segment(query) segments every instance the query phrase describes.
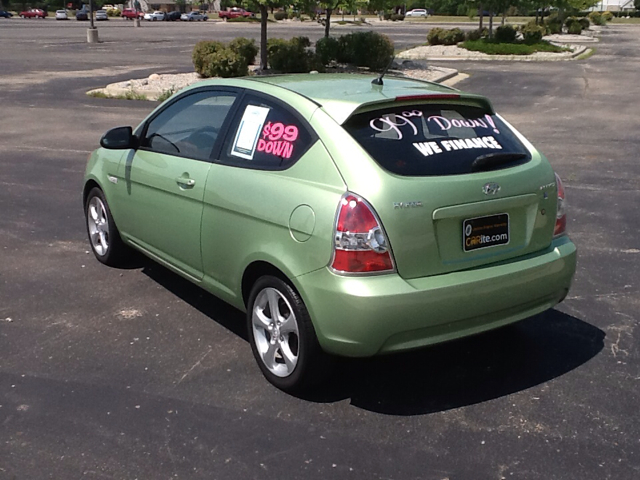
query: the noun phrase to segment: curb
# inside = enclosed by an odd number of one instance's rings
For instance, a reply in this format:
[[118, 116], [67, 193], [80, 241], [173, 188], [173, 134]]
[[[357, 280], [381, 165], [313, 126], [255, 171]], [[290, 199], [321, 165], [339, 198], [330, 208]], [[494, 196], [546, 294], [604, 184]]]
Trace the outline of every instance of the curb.
[[588, 47], [573, 45], [573, 47], [577, 47], [575, 51], [565, 57], [553, 58], [534, 58], [524, 55], [492, 55], [484, 57], [462, 56], [451, 57], [449, 56], [431, 56], [416, 58], [398, 57], [405, 60], [420, 61], [418, 60], [435, 61], [505, 61], [528, 62], [552, 62], [573, 60], [577, 57], [592, 49]]

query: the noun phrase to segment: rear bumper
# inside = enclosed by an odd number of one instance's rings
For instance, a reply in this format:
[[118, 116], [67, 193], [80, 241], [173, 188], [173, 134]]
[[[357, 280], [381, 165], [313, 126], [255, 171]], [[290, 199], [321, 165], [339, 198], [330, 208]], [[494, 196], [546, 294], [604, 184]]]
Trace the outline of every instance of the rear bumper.
[[567, 295], [575, 271], [577, 254], [575, 246], [567, 236], [555, 239], [549, 249], [517, 261], [471, 270], [409, 280], [404, 280], [398, 274], [367, 277], [347, 277], [337, 275], [325, 268], [296, 278], [295, 282], [310, 312], [321, 346], [328, 352], [345, 356], [370, 356], [381, 353], [407, 350], [475, 334], [524, 319], [553, 307]]

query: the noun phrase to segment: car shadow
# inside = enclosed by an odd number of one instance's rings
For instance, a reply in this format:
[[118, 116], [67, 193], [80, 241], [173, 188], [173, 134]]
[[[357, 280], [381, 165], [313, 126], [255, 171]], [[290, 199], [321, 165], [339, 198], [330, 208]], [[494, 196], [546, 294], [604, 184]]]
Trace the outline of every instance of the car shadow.
[[[605, 334], [602, 330], [568, 314], [553, 309], [544, 313], [500, 329], [414, 351], [363, 359], [337, 358], [338, 367], [328, 382], [297, 398], [318, 403], [328, 403], [350, 399], [352, 405], [365, 410], [390, 415], [418, 415], [438, 412], [475, 404], [509, 395], [549, 381], [573, 370], [591, 360], [603, 349]], [[248, 337], [243, 313], [151, 260], [142, 257], [140, 261], [143, 273], [204, 314], [246, 341]]]

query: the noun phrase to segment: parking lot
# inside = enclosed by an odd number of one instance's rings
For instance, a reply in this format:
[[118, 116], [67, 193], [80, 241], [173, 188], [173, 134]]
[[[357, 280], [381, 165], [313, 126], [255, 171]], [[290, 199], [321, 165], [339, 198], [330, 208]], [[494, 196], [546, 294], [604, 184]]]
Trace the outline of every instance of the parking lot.
[[[490, 97], [498, 111], [547, 156], [566, 184], [570, 235], [579, 248], [578, 270], [569, 297], [555, 309], [508, 328], [406, 354], [363, 360], [345, 360], [329, 385], [300, 399], [283, 393], [267, 384], [254, 362], [244, 328], [244, 315], [148, 259], [141, 259], [129, 269], [105, 268], [90, 255], [82, 209], [82, 180], [87, 156], [108, 128], [139, 123], [157, 103], [93, 98], [84, 93], [109, 83], [161, 73], [191, 71], [191, 47], [201, 39], [229, 40], [237, 36], [259, 38], [259, 26], [208, 22], [142, 24], [114, 20], [98, 25], [101, 44], [86, 44], [86, 23], [0, 19], [0, 356], [0, 479], [80, 478], [149, 479], [342, 478], [365, 479], [635, 479], [640, 475], [640, 350], [638, 346], [640, 295], [640, 213], [639, 118], [637, 114], [640, 26], [613, 25], [604, 29], [596, 54], [587, 60], [548, 63], [470, 62], [440, 63], [471, 75], [455, 87]], [[388, 34], [400, 48], [425, 42], [426, 25], [378, 25], [373, 28]], [[319, 24], [269, 25], [270, 37], [309, 36], [313, 41], [324, 34]]]

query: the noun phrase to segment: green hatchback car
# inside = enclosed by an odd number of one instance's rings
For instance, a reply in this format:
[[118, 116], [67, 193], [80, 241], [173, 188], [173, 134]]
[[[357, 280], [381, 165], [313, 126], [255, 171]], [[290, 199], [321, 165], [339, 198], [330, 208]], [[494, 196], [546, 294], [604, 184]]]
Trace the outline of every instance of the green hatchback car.
[[563, 185], [545, 157], [499, 115], [486, 98], [432, 83], [400, 78], [386, 78], [380, 86], [368, 75], [306, 74], [203, 81], [178, 93], [156, 108], [137, 128], [121, 127], [107, 131], [87, 165], [83, 196], [89, 240], [96, 258], [106, 265], [119, 265], [132, 247], [245, 312], [252, 351], [265, 378], [286, 392], [306, 387], [323, 378], [336, 355], [362, 357], [413, 349], [482, 332], [524, 319], [553, 307], [567, 296], [576, 267], [576, 248], [567, 235]]

